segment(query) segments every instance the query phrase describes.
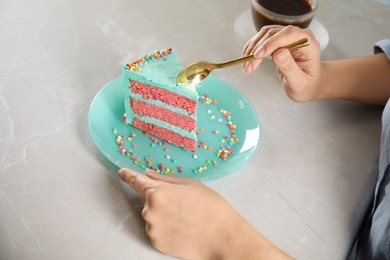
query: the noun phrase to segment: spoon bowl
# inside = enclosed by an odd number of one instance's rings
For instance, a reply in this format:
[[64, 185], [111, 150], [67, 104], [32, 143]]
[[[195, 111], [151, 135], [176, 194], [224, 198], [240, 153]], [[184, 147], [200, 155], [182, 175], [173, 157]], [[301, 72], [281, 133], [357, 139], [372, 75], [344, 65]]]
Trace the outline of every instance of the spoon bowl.
[[217, 66], [216, 64], [203, 60], [201, 60], [187, 67], [181, 72], [177, 78], [177, 83], [180, 83], [199, 82], [205, 79]]
[[[185, 83], [198, 83], [208, 77], [211, 72], [215, 69], [228, 67], [246, 62], [257, 59], [254, 55], [247, 56], [236, 59], [222, 63], [215, 63], [204, 60], [199, 61], [194, 63], [190, 65], [180, 72], [176, 79], [176, 84]], [[291, 51], [291, 50], [307, 46], [309, 45], [308, 39], [305, 38], [298, 41], [283, 47]]]

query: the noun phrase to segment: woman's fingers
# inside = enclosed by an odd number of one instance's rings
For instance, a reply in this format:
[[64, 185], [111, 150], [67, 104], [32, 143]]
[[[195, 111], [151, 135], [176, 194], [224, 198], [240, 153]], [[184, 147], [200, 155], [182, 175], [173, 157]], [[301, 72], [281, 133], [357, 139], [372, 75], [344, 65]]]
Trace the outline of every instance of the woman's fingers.
[[118, 171], [118, 175], [122, 180], [130, 185], [136, 192], [145, 197], [147, 190], [156, 187], [157, 183], [156, 181], [152, 179], [147, 176], [130, 169], [126, 168], [123, 168]]

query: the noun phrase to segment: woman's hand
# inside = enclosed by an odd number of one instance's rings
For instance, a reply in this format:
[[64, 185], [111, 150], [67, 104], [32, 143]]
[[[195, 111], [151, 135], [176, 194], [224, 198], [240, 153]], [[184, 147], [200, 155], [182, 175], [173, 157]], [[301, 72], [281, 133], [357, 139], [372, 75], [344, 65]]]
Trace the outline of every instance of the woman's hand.
[[[257, 69], [262, 61], [262, 57], [271, 55], [277, 69], [280, 78], [287, 94], [293, 100], [299, 102], [304, 102], [321, 99], [323, 90], [322, 83], [322, 74], [320, 58], [320, 46], [310, 29], [303, 29], [293, 26], [287, 26], [272, 25], [264, 27], [255, 35], [248, 42], [244, 47], [242, 55], [249, 55], [253, 54], [260, 59], [243, 64], [244, 71], [248, 73], [252, 72]], [[309, 46], [289, 51], [282, 47], [298, 41], [306, 37], [309, 41]]]
[[158, 250], [164, 253], [186, 259], [268, 259], [287, 258], [288, 256], [274, 246], [265, 239], [236, 212], [224, 198], [198, 181], [161, 175], [151, 170], [147, 170], [146, 175], [141, 174], [129, 169], [121, 169], [118, 174], [121, 179], [128, 184], [137, 192], [145, 198], [145, 204], [142, 214], [146, 222], [146, 231], [151, 240], [152, 245]]

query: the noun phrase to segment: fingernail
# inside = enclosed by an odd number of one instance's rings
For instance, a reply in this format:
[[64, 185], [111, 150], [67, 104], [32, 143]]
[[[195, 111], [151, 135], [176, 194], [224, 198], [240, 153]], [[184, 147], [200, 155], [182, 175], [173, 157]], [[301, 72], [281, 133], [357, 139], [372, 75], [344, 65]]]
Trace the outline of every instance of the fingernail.
[[119, 177], [123, 178], [125, 175], [127, 171], [131, 174], [132, 174], [132, 171], [128, 169], [124, 168], [122, 168], [118, 170], [118, 173]]
[[244, 66], [244, 71], [245, 73], [249, 73], [252, 72], [252, 66], [253, 68], [252, 62], [247, 62]]
[[245, 62], [242, 66], [243, 71], [246, 72], [246, 68], [247, 62]]
[[265, 52], [265, 48], [266, 47], [262, 46], [260, 48], [255, 51], [254, 55], [256, 58], [260, 58], [264, 57]]
[[124, 170], [123, 169], [119, 169], [118, 172], [118, 176], [121, 177], [122, 177]]

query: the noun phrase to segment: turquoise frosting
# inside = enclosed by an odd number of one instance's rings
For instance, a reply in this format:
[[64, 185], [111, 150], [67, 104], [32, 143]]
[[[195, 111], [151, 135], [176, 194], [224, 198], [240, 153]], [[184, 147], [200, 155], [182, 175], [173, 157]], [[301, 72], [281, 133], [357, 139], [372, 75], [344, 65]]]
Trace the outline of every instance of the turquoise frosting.
[[[135, 70], [123, 68], [124, 73], [127, 78], [131, 79], [148, 84], [157, 86], [179, 94], [187, 97], [193, 100], [197, 100], [198, 94], [196, 90], [196, 83], [184, 84], [176, 84], [176, 78], [178, 75], [184, 68], [176, 55], [176, 53], [172, 50], [170, 53], [165, 55], [158, 58], [154, 58], [153, 59], [153, 54], [147, 56], [152, 57], [149, 59], [145, 58], [143, 59], [141, 58], [136, 61], [142, 60], [137, 65], [137, 69]], [[144, 64], [140, 64], [143, 60]]]
[[[147, 123], [151, 123], [158, 126], [162, 127], [176, 133], [178, 133], [183, 136], [187, 137], [191, 139], [196, 140], [196, 132], [194, 131], [190, 132], [183, 129], [167, 123], [163, 121], [153, 118], [143, 116], [143, 117], [138, 116], [133, 114], [135, 117], [136, 118]], [[127, 118], [127, 113], [126, 116]]]

